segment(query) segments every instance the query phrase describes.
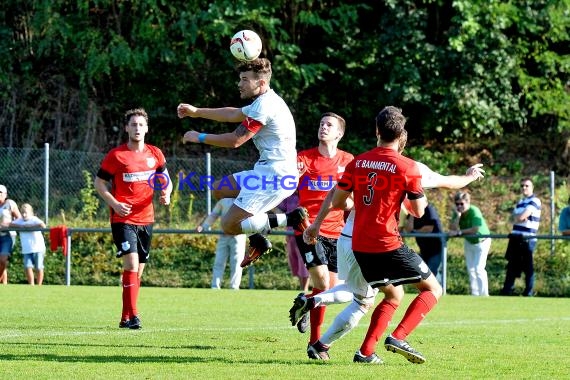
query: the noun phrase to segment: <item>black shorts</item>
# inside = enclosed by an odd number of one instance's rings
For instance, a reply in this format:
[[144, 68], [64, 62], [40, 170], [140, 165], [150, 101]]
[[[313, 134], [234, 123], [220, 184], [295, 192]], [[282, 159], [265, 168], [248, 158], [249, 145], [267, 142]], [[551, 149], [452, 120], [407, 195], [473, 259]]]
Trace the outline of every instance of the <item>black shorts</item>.
[[153, 225], [152, 224], [144, 225], [137, 225], [121, 223], [111, 223], [111, 227], [113, 239], [118, 251], [117, 258], [125, 254], [138, 253], [139, 259], [139, 263], [146, 263], [148, 259], [149, 259]]
[[354, 256], [360, 267], [364, 277], [371, 287], [375, 288], [391, 284], [396, 286], [397, 285], [412, 283], [418, 283], [422, 279], [427, 279], [432, 273], [427, 265], [418, 254], [405, 245], [395, 250], [387, 252], [367, 253], [354, 251]]
[[295, 238], [302, 258], [307, 268], [323, 265], [327, 265], [329, 272], [338, 273], [337, 258], [337, 239], [320, 236], [317, 237], [317, 243], [314, 245], [306, 244], [303, 240], [303, 235], [296, 235]]

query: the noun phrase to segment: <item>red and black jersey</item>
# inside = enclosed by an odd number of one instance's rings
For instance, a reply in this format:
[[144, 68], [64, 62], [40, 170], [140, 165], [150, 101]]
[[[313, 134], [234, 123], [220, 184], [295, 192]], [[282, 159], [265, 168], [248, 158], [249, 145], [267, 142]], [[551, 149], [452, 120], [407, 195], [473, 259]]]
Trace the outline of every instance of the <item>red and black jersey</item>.
[[374, 253], [392, 251], [402, 246], [402, 241], [398, 227], [401, 204], [406, 196], [410, 199], [417, 199], [424, 196], [421, 184], [421, 177], [417, 164], [412, 160], [389, 148], [379, 147], [358, 156], [348, 165], [344, 174], [338, 185], [340, 189], [353, 193], [355, 206], [355, 218], [352, 247], [354, 251]]
[[161, 150], [154, 146], [145, 144], [142, 152], [131, 151], [126, 144], [113, 149], [104, 157], [97, 175], [103, 180], [112, 182], [111, 194], [120, 202], [132, 205], [131, 213], [125, 217], [119, 217], [111, 208], [111, 223], [125, 223], [139, 225], [145, 225], [154, 222], [154, 210], [153, 206], [154, 182], [155, 173], [164, 171], [166, 167], [166, 160]]
[[[326, 157], [321, 154], [317, 147], [298, 152], [297, 161], [300, 176], [298, 185], [299, 199], [299, 204], [307, 209], [309, 213], [309, 219], [312, 224], [319, 211], [323, 201], [329, 191], [336, 186], [337, 181], [342, 175], [347, 164], [353, 160], [354, 156], [347, 152], [340, 150], [337, 151], [334, 157]], [[320, 229], [319, 235], [330, 238], [338, 238], [344, 225], [344, 210], [336, 209], [332, 209], [323, 222]]]

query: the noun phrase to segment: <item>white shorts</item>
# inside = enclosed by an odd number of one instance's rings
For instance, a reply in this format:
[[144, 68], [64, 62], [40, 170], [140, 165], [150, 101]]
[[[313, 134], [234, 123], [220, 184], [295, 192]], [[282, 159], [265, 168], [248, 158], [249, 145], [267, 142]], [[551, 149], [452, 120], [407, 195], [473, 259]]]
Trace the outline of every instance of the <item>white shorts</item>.
[[234, 203], [237, 206], [253, 215], [266, 212], [276, 207], [285, 199], [294, 193], [297, 187], [298, 181], [298, 171], [296, 165], [292, 165], [288, 163], [262, 162], [255, 163], [254, 170], [248, 170], [232, 174], [239, 187], [240, 191]]
[[369, 286], [367, 281], [363, 277], [360, 267], [354, 256], [352, 248], [352, 238], [342, 235], [338, 238], [337, 245], [337, 254], [338, 276], [338, 280], [344, 280], [349, 289], [362, 303], [373, 304], [378, 290]]

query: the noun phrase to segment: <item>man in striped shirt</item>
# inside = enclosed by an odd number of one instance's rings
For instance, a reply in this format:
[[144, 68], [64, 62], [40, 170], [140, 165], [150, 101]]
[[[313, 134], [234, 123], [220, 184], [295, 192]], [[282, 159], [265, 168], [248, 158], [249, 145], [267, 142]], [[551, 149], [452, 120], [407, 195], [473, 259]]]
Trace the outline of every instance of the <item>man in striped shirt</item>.
[[541, 213], [541, 202], [534, 194], [533, 184], [530, 178], [523, 178], [520, 183], [523, 197], [517, 204], [511, 216], [511, 220], [513, 223], [513, 228], [512, 232], [509, 236], [509, 241], [505, 256], [507, 260], [506, 276], [501, 295], [513, 295], [515, 279], [525, 273], [525, 287], [523, 295], [532, 297], [535, 279], [533, 259], [533, 254], [535, 250], [537, 241], [535, 237], [538, 231]]

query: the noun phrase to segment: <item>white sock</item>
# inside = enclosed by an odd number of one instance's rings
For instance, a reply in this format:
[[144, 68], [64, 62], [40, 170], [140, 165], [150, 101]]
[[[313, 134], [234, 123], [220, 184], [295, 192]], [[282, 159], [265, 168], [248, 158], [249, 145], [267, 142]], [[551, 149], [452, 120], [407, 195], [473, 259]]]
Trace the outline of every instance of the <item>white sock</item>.
[[362, 308], [357, 302], [353, 301], [335, 317], [331, 325], [321, 337], [320, 342], [328, 346], [332, 345], [336, 341], [348, 333], [357, 326], [359, 322], [366, 313], [367, 309]]
[[314, 296], [316, 306], [343, 303], [349, 302], [353, 299], [353, 295], [348, 286], [344, 282]]
[[247, 234], [258, 233], [264, 234], [268, 234], [270, 231], [269, 221], [268, 217], [266, 213], [260, 213], [262, 214], [257, 214], [245, 219], [241, 223], [241, 227], [243, 232]]
[[279, 227], [286, 227], [287, 225], [287, 219], [286, 214], [277, 213], [276, 216], [276, 220]]

